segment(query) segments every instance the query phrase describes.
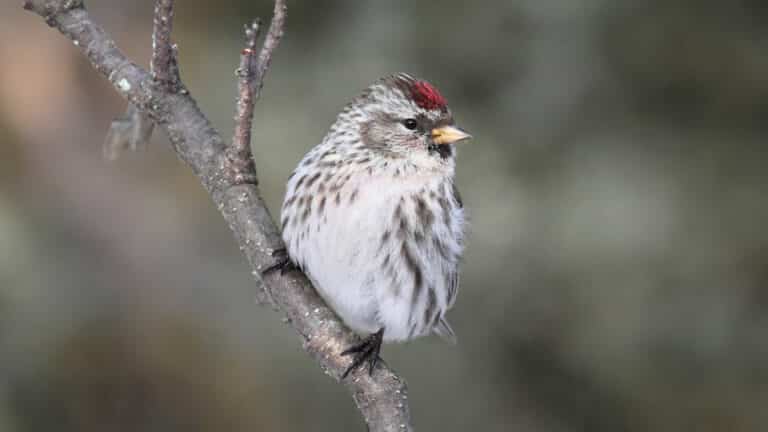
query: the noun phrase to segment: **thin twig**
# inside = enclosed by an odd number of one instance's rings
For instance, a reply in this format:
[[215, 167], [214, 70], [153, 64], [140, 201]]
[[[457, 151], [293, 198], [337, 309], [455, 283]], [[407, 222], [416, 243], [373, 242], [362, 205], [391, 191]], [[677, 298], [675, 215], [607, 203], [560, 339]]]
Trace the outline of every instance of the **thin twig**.
[[[239, 245], [249, 262], [256, 280], [274, 296], [274, 302], [303, 340], [303, 347], [328, 374], [338, 380], [349, 364], [349, 359], [339, 354], [360, 339], [345, 326], [318, 295], [305, 275], [300, 270], [287, 273], [274, 272], [262, 277], [260, 271], [274, 263], [273, 252], [284, 247], [279, 231], [264, 202], [255, 183], [239, 183], [229, 175], [228, 147], [187, 91], [173, 92], [157, 86], [151, 74], [126, 57], [116, 46], [115, 42], [88, 14], [79, 0], [26, 0], [23, 7], [35, 12], [77, 45], [96, 70], [108, 79], [119, 93], [164, 128], [177, 155], [191, 167], [232, 230]], [[371, 432], [412, 432], [405, 382], [382, 363], [371, 377], [364, 371], [357, 371], [343, 382], [352, 395]], [[285, 9], [284, 1], [276, 0], [275, 15], [267, 40], [278, 41], [283, 32]], [[263, 79], [276, 43], [270, 42], [271, 48], [263, 51], [265, 61], [258, 66], [264, 71], [256, 73]], [[269, 301], [265, 289], [259, 289], [257, 296], [262, 303]], [[258, 79], [252, 97], [256, 101], [260, 84]], [[255, 178], [255, 169], [251, 166], [248, 173]]]
[[283, 36], [285, 27], [285, 23], [287, 16], [287, 6], [285, 0], [275, 0], [273, 16], [270, 26], [259, 55], [256, 67], [256, 78], [253, 83], [255, 94], [255, 98], [258, 99], [264, 80], [267, 71], [270, 66], [273, 53], [278, 46]]
[[236, 184], [249, 183], [257, 183], [256, 175], [250, 176], [249, 173], [255, 173], [250, 145], [253, 113], [255, 103], [254, 86], [253, 82], [256, 78], [256, 53], [255, 49], [261, 26], [261, 22], [258, 18], [245, 27], [246, 46], [241, 52], [240, 64], [237, 70], [238, 82], [238, 95], [236, 105], [235, 123], [232, 144], [227, 150], [227, 154], [230, 164], [229, 169], [233, 180]]
[[238, 96], [236, 106], [235, 124], [232, 148], [239, 156], [248, 156], [250, 152], [250, 143], [253, 113], [255, 102], [253, 88], [253, 82], [256, 77], [255, 72], [255, 53], [256, 42], [259, 35], [261, 23], [259, 19], [255, 19], [252, 24], [245, 26], [246, 47], [242, 50], [241, 55], [240, 64], [237, 71], [238, 81]]
[[176, 48], [171, 41], [174, 13], [174, 0], [156, 0], [154, 14], [152, 40], [152, 55], [150, 65], [150, 70], [154, 80], [159, 84], [170, 91], [175, 91], [179, 80], [178, 75], [178, 68], [176, 62]]

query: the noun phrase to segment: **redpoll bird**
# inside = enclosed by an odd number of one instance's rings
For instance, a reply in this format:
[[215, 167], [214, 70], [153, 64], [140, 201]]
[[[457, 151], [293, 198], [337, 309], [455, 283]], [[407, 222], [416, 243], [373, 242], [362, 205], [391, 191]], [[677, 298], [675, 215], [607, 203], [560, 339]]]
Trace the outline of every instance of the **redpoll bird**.
[[378, 80], [344, 108], [320, 144], [307, 153], [289, 179], [281, 220], [287, 256], [282, 264], [294, 264], [302, 269], [328, 304], [351, 329], [366, 337], [362, 343], [343, 352], [354, 355], [352, 363], [343, 376], [367, 362], [371, 374], [375, 368], [382, 341], [403, 341], [433, 333], [455, 342], [455, 335], [444, 315], [455, 301], [458, 283], [458, 266], [463, 247], [465, 213], [454, 181], [455, 161], [454, 143], [471, 137], [457, 126], [443, 96], [430, 83], [402, 73]]

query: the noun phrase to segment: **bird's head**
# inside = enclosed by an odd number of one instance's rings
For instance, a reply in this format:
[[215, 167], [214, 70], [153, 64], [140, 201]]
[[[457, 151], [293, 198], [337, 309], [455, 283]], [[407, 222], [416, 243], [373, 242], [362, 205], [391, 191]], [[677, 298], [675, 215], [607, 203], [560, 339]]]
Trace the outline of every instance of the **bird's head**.
[[346, 107], [337, 120], [333, 130], [352, 139], [356, 147], [368, 149], [394, 159], [405, 159], [417, 166], [426, 168], [452, 163], [454, 154], [454, 143], [471, 138], [469, 134], [456, 125], [446, 100], [435, 87], [423, 80], [417, 79], [403, 72], [380, 79], [369, 87]]

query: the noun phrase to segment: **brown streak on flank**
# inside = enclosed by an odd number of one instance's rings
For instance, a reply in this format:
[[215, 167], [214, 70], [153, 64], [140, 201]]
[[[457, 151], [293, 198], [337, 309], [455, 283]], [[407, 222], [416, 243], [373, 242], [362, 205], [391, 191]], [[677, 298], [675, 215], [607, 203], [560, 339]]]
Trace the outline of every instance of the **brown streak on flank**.
[[424, 230], [428, 230], [431, 226], [434, 220], [434, 216], [430, 210], [427, 206], [425, 201], [421, 197], [414, 198], [416, 207], [416, 211], [420, 221], [420, 223]]
[[433, 239], [433, 243], [434, 247], [438, 252], [441, 256], [441, 257], [447, 261], [450, 261], [450, 257], [451, 258], [446, 245], [441, 241], [437, 235], [433, 235], [432, 237]]
[[451, 183], [453, 196], [455, 201], [459, 207], [459, 208], [463, 208], [463, 201], [460, 194], [458, 189], [455, 183]]
[[320, 200], [318, 207], [318, 213], [319, 215], [323, 214], [325, 208], [326, 202], [327, 197], [324, 194]]
[[423, 327], [429, 327], [433, 320], [435, 315], [440, 315], [437, 312], [437, 301], [434, 287], [431, 286], [427, 288], [427, 304], [424, 310], [423, 320]]
[[405, 217], [402, 217], [400, 220], [399, 226], [397, 234], [398, 235], [398, 239], [403, 240], [407, 237], [408, 227], [408, 223]]
[[321, 176], [321, 172], [318, 172], [315, 174], [307, 181], [306, 188], [310, 188], [320, 177]]
[[298, 190], [302, 185], [306, 179], [307, 177], [307, 175], [305, 174], [298, 180], [294, 188], [295, 191], [299, 191]]
[[298, 210], [303, 209], [302, 213], [300, 217], [302, 224], [306, 221], [311, 212], [312, 204], [312, 199], [309, 195], [305, 195], [299, 200]]
[[[389, 230], [385, 230], [381, 237], [380, 244], [376, 255], [381, 254], [381, 252], [385, 250], [391, 236], [391, 232]], [[388, 262], [389, 258], [388, 254], [385, 260]]]
[[382, 268], [384, 273], [388, 279], [391, 284], [389, 288], [395, 298], [399, 298], [401, 291], [400, 286], [397, 281], [397, 276], [392, 265], [391, 264], [390, 255], [389, 253], [385, 255], [382, 264]]
[[340, 192], [336, 192], [335, 199], [334, 198], [335, 203], [337, 206], [341, 204], [341, 196]]
[[401, 199], [396, 208], [394, 214], [393, 219], [393, 223], [398, 226], [397, 235], [398, 239], [403, 240], [406, 238], [408, 229], [408, 223], [404, 214], [403, 209], [403, 200]]
[[350, 204], [354, 203], [359, 193], [359, 189], [355, 189], [350, 196], [349, 201]]
[[423, 287], [423, 276], [422, 271], [409, 249], [405, 241], [403, 242], [401, 248], [401, 255], [409, 271], [413, 276], [414, 287], [411, 299], [411, 309], [415, 307], [421, 291]]
[[425, 236], [422, 232], [421, 230], [415, 230], [413, 234], [414, 239], [417, 245], [423, 245], [423, 244], [425, 240]]
[[287, 215], [283, 217], [281, 223], [282, 230], [285, 231], [286, 227], [288, 224], [291, 218]]
[[440, 206], [441, 206], [442, 211], [444, 220], [446, 224], [446, 225], [450, 226], [450, 203], [447, 201], [449, 200], [444, 197], [440, 197], [438, 201]]

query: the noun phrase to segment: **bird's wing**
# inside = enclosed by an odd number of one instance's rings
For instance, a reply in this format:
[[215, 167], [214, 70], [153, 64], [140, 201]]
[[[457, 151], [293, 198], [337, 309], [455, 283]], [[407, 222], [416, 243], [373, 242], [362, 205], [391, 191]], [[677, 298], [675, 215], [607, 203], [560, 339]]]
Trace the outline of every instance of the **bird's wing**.
[[[437, 324], [434, 327], [433, 331], [444, 340], [452, 344], [457, 344], [457, 338], [453, 330], [445, 317], [441, 317]], [[458, 287], [459, 280], [457, 271], [452, 271], [447, 274], [448, 290], [448, 309], [452, 306], [455, 300]], [[452, 183], [453, 198], [459, 207], [463, 209], [463, 202], [458, 189], [455, 183]]]

